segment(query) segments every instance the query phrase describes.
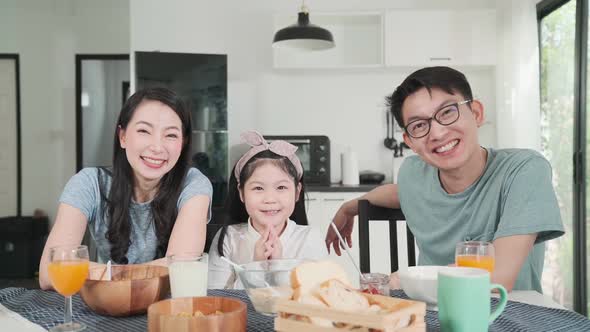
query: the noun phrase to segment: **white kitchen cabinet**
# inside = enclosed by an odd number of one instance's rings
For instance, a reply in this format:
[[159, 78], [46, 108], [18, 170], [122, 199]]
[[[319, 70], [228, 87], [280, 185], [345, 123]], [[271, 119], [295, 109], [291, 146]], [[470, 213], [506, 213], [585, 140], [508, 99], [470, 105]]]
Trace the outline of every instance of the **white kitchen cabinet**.
[[[322, 206], [323, 205], [321, 193], [313, 192], [308, 192], [307, 195], [305, 204], [306, 206], [306, 212], [309, 223], [312, 226], [317, 227], [321, 230], [324, 230], [320, 226], [321, 220], [325, 219]], [[324, 234], [324, 232], [321, 233]]]
[[441, 65], [464, 66], [490, 66], [496, 64], [496, 11], [492, 9], [478, 9], [474, 10], [388, 10], [385, 15], [385, 62], [387, 66], [428, 66]]
[[[358, 197], [364, 194], [364, 192], [308, 192], [308, 196], [306, 200], [306, 206], [309, 225], [313, 227], [317, 227], [324, 237], [333, 217], [342, 204], [347, 201]], [[389, 234], [387, 222], [372, 221], [370, 229], [370, 240], [371, 272], [390, 273], [389, 254]], [[340, 257], [331, 251], [329, 258], [344, 267], [350, 278], [357, 287], [358, 285], [358, 274], [348, 255], [344, 251]], [[349, 250], [358, 266], [359, 263], [358, 228], [358, 223], [356, 219], [352, 235], [353, 247]], [[405, 236], [402, 238], [398, 236], [400, 242], [405, 244]], [[403, 266], [404, 261], [400, 258], [400, 266]]]
[[[285, 48], [273, 48], [274, 68], [356, 68], [383, 67], [383, 16], [382, 12], [340, 13], [320, 13], [311, 11], [310, 16], [310, 23], [328, 29], [333, 35], [335, 42], [335, 47], [331, 49], [318, 51], [296, 50]], [[293, 24], [297, 21], [297, 13], [286, 15], [276, 15], [274, 21], [274, 32]]]

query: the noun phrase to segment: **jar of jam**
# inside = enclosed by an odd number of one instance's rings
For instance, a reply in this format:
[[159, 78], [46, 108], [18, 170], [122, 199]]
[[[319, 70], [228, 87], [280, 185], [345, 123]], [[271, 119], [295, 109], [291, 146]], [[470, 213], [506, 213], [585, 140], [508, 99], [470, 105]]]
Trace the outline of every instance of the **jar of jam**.
[[364, 273], [360, 279], [360, 287], [361, 291], [368, 293], [381, 295], [390, 296], [390, 292], [389, 284], [390, 276], [386, 274], [380, 273]]

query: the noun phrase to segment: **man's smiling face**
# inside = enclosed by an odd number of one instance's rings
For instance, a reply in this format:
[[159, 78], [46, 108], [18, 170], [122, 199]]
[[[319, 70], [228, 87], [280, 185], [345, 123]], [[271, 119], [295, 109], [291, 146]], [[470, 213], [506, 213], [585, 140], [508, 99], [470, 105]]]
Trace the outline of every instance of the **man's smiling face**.
[[[405, 143], [426, 162], [442, 171], [451, 171], [460, 169], [474, 159], [480, 148], [477, 135], [478, 128], [484, 121], [482, 104], [477, 101], [473, 101], [458, 106], [459, 118], [453, 123], [449, 125], [442, 125], [432, 118], [430, 122], [430, 130], [426, 136], [419, 138], [410, 137], [406, 131], [403, 135]], [[449, 94], [439, 89], [433, 88], [430, 94], [426, 88], [421, 88], [406, 98], [402, 106], [403, 123], [407, 125], [417, 119], [428, 119], [434, 116], [435, 112], [451, 105], [462, 102], [466, 99], [460, 94]]]

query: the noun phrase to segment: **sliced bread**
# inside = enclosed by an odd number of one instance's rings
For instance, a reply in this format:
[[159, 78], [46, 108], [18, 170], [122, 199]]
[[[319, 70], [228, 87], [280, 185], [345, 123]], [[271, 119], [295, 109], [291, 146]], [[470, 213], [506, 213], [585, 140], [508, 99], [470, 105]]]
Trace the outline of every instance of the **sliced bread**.
[[335, 309], [353, 311], [360, 311], [369, 310], [370, 304], [366, 297], [349, 286], [341, 282], [340, 280], [333, 279], [322, 283], [317, 292], [322, 301], [326, 303], [330, 307]]
[[345, 272], [341, 266], [334, 262], [326, 260], [325, 261], [309, 262], [298, 265], [291, 273], [291, 286], [295, 289], [299, 288], [300, 294], [308, 294], [315, 288], [319, 287], [320, 284], [328, 280], [336, 279], [348, 286], [351, 284]]
[[[315, 296], [311, 294], [302, 294], [297, 300], [299, 303], [327, 308], [328, 306], [322, 300]], [[308, 316], [310, 322], [316, 325], [326, 327], [333, 327], [333, 321], [324, 318], [318, 317]]]

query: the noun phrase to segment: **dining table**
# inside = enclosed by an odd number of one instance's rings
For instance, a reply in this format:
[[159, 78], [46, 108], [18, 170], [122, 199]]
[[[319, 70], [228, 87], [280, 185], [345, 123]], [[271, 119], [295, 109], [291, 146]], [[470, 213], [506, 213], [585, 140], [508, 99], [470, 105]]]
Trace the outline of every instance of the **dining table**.
[[[510, 293], [509, 300], [504, 311], [490, 326], [489, 331], [561, 331], [590, 331], [590, 323], [589, 319], [554, 302], [548, 297], [533, 291], [515, 291]], [[11, 287], [0, 289], [0, 331], [39, 332], [48, 329], [63, 322], [64, 298], [58, 292]], [[73, 320], [84, 323], [87, 327], [86, 331], [121, 331], [130, 332], [147, 330], [147, 314], [128, 317], [111, 317], [98, 315], [85, 305], [79, 295], [74, 295], [73, 300]], [[244, 290], [231, 290], [209, 289], [207, 295], [237, 298], [247, 304], [247, 331], [274, 331], [274, 318], [256, 312], [252, 304]], [[426, 331], [439, 331], [440, 327], [436, 308], [430, 308], [425, 311]], [[390, 295], [394, 297], [408, 299], [405, 293], [401, 290], [391, 290]], [[498, 303], [498, 299], [492, 296], [491, 301], [492, 310]]]

